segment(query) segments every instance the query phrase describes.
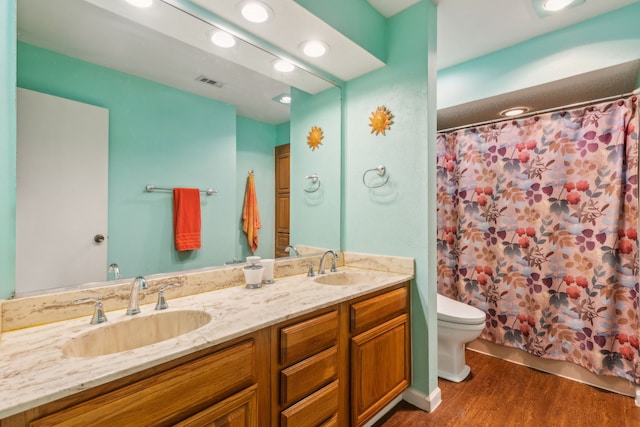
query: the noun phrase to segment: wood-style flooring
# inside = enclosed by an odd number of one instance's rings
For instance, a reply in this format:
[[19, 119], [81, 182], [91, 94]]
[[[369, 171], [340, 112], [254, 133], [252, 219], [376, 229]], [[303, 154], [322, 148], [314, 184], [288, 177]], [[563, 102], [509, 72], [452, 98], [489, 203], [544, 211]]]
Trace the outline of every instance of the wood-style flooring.
[[442, 394], [442, 403], [431, 413], [424, 412], [403, 401], [377, 423], [374, 427], [436, 426], [475, 427], [489, 426], [494, 427], [528, 426], [539, 427], [640, 427], [640, 408], [635, 406], [633, 398], [606, 391], [473, 351], [466, 350], [466, 360], [471, 369], [471, 375], [459, 384], [439, 379], [439, 384]]

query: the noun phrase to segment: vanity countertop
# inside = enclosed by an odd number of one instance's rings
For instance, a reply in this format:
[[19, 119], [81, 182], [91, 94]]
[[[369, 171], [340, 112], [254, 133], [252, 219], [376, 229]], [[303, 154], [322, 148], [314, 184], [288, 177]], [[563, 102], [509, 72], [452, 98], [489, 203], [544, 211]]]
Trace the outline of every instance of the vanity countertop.
[[[211, 315], [212, 320], [205, 326], [175, 338], [132, 350], [102, 356], [88, 357], [70, 357], [62, 354], [61, 348], [66, 341], [85, 332], [126, 319], [125, 310], [106, 312], [109, 322], [99, 325], [89, 325], [89, 316], [2, 333], [0, 346], [0, 419], [117, 379], [247, 334], [297, 316], [373, 292], [412, 279], [413, 275], [392, 273], [344, 267], [338, 271], [359, 271], [371, 274], [371, 280], [366, 283], [343, 286], [319, 284], [304, 274], [277, 279], [275, 283], [253, 290], [240, 286], [168, 300], [170, 310], [202, 310]], [[141, 316], [154, 313], [154, 304], [141, 306]]]

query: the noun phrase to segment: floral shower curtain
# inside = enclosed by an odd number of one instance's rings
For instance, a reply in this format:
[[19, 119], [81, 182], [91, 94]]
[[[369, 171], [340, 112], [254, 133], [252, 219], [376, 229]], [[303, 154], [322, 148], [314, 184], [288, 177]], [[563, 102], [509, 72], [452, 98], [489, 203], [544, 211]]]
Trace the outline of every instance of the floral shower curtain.
[[537, 356], [576, 363], [598, 374], [619, 376], [640, 384], [640, 349], [638, 304], [638, 98], [632, 97], [582, 108], [465, 129], [438, 135], [438, 292], [481, 309], [486, 312], [486, 326], [480, 338], [499, 344], [518, 348]]

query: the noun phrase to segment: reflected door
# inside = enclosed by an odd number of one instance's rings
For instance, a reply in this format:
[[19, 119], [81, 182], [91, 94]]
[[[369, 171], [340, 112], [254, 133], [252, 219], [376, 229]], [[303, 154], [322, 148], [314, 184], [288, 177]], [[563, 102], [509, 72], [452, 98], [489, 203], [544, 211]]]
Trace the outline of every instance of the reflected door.
[[286, 257], [290, 254], [284, 251], [289, 244], [290, 202], [290, 144], [275, 147], [275, 199], [276, 203], [275, 210], [275, 257]]
[[18, 89], [17, 98], [16, 281], [16, 291], [20, 293], [105, 280], [107, 259], [108, 167], [108, 110], [74, 101], [24, 89]]

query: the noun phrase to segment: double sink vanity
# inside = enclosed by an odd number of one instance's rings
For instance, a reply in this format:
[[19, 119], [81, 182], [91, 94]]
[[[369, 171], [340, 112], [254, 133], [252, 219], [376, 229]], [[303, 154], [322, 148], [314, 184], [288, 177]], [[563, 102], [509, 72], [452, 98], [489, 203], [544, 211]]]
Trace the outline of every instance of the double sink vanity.
[[[398, 396], [410, 384], [410, 349], [409, 306], [410, 282], [414, 275], [414, 259], [350, 253], [341, 253], [337, 272], [309, 277], [301, 258], [287, 258], [276, 260], [275, 283], [249, 290], [244, 285], [242, 265], [147, 277], [148, 289], [139, 293], [141, 313], [131, 317], [125, 314], [132, 285], [129, 281], [119, 281], [107, 286], [1, 301], [2, 319], [0, 342], [0, 427], [32, 425], [189, 425], [276, 426], [363, 425]], [[108, 322], [91, 324], [92, 304], [73, 304], [80, 298], [102, 299]], [[154, 310], [159, 288], [164, 286], [168, 309]], [[317, 266], [320, 257], [310, 256], [303, 259]], [[174, 282], [180, 286], [165, 287]]]

